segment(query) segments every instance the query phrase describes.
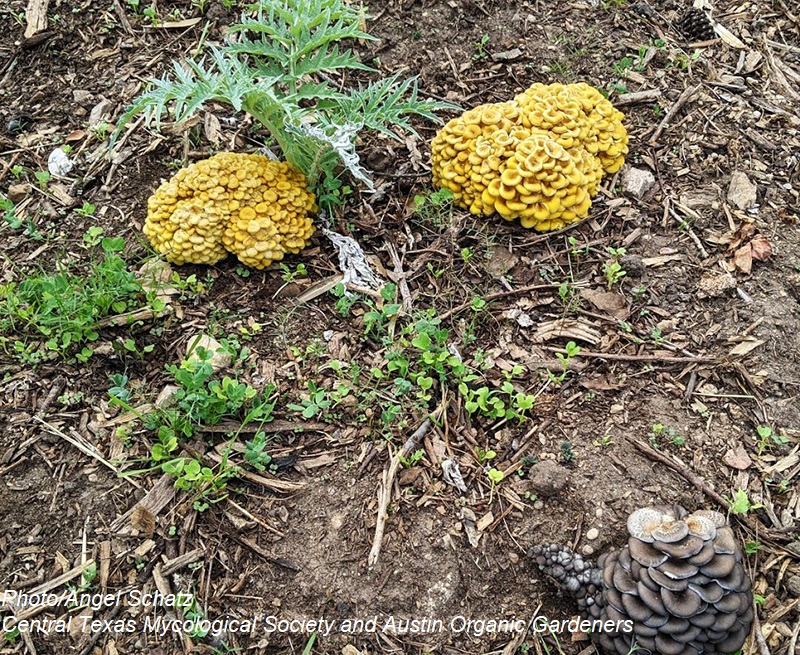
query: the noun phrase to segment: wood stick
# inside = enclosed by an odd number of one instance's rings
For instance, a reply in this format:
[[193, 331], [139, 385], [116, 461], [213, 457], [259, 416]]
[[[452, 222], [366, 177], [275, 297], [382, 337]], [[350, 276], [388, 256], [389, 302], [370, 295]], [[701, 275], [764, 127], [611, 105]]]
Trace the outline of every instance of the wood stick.
[[[483, 299], [487, 302], [501, 298], [521, 294], [532, 291], [551, 289], [558, 289], [561, 284], [538, 284], [500, 292], [491, 293], [484, 296]], [[445, 312], [438, 317], [442, 322], [472, 306], [472, 300]]]
[[371, 568], [377, 563], [382, 544], [386, 521], [388, 517], [387, 510], [391, 497], [393, 484], [397, 471], [401, 464], [401, 458], [407, 457], [417, 446], [433, 425], [433, 421], [443, 410], [439, 408], [434, 413], [427, 417], [420, 427], [408, 438], [402, 448], [394, 454], [389, 465], [383, 472], [381, 482], [378, 489], [378, 508], [375, 532], [373, 544], [368, 557], [368, 564]]
[[[696, 356], [678, 357], [651, 355], [634, 355], [618, 354], [586, 351], [582, 349], [573, 357], [582, 357], [604, 359], [620, 361], [645, 362], [674, 363], [686, 364], [687, 363], [710, 363], [717, 362], [718, 358], [712, 357]], [[545, 349], [555, 353], [566, 354], [566, 350], [559, 348], [549, 347]]]
[[660, 136], [678, 112], [699, 89], [701, 84], [686, 88], [664, 117], [651, 138], [648, 144], [655, 146]]
[[620, 94], [614, 102], [615, 106], [621, 106], [645, 102], [651, 102], [660, 98], [662, 94], [661, 89], [649, 89], [635, 92]]

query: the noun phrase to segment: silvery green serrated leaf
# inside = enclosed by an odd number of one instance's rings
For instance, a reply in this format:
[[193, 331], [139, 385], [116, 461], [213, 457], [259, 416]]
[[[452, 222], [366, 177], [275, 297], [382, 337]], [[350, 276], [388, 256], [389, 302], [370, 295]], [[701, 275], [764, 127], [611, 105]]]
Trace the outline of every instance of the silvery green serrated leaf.
[[372, 190], [373, 183], [367, 170], [360, 165], [360, 159], [355, 150], [355, 140], [363, 125], [352, 123], [320, 125], [314, 125], [305, 120], [291, 124], [286, 124], [289, 130], [328, 146], [335, 152], [347, 170], [357, 179], [361, 180]]

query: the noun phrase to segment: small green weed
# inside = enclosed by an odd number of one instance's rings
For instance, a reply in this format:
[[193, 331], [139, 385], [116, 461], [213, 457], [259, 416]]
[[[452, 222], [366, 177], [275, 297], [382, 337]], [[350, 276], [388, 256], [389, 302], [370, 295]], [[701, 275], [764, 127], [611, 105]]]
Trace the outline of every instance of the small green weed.
[[[100, 242], [104, 258], [90, 264], [85, 276], [70, 268], [65, 268], [54, 274], [28, 275], [19, 282], [11, 282], [0, 286], [0, 335], [12, 334], [16, 337], [0, 336], [0, 347], [26, 362], [33, 363], [52, 354], [66, 356], [77, 347], [99, 339], [99, 323], [105, 317], [139, 308], [148, 303], [156, 313], [164, 310], [164, 303], [152, 293], [146, 294], [134, 273], [128, 270], [126, 262], [119, 253], [125, 248], [123, 238], [103, 238]], [[76, 355], [83, 362], [91, 355], [91, 348], [85, 348]], [[38, 341], [43, 343], [43, 351], [35, 353]]]
[[750, 500], [746, 491], [741, 489], [740, 489], [735, 492], [733, 499], [726, 499], [729, 504], [729, 509], [732, 514], [742, 515], [746, 515], [749, 511], [761, 508], [762, 504], [752, 503]]
[[560, 457], [562, 462], [566, 464], [571, 464], [576, 460], [577, 456], [574, 451], [572, 444], [568, 441], [563, 441], [560, 445]]
[[489, 57], [489, 54], [486, 50], [486, 46], [489, 44], [490, 38], [489, 34], [483, 34], [479, 40], [474, 43], [475, 52], [472, 56], [472, 61], [478, 61], [486, 59]]
[[673, 428], [659, 423], [654, 423], [652, 426], [650, 435], [648, 441], [653, 448], [658, 449], [660, 448], [662, 438], [666, 437], [668, 443], [675, 446], [681, 447], [685, 445], [686, 439]]
[[45, 190], [51, 178], [50, 172], [46, 171], [37, 171], [33, 174], [40, 189]]
[[442, 188], [436, 191], [430, 191], [420, 194], [414, 196], [412, 211], [413, 216], [425, 222], [429, 222], [434, 227], [439, 228], [449, 225], [452, 218], [453, 208], [452, 202], [454, 197], [451, 191], [445, 188]]
[[424, 449], [417, 449], [407, 457], [399, 456], [399, 460], [402, 465], [407, 468], [410, 468], [414, 466], [424, 457], [425, 453]]
[[81, 208], [75, 209], [75, 213], [83, 217], [90, 217], [94, 215], [96, 208], [94, 204], [88, 202], [84, 202]]
[[608, 252], [610, 259], [603, 263], [603, 273], [606, 279], [608, 289], [610, 290], [616, 285], [627, 275], [627, 272], [620, 263], [620, 259], [627, 253], [627, 248], [612, 248], [608, 247]]
[[571, 360], [580, 353], [581, 349], [574, 341], [569, 341], [565, 346], [565, 354], [560, 353], [556, 353], [556, 357], [562, 365], [562, 371], [559, 375], [555, 375], [552, 371], [548, 371], [548, 374], [551, 381], [555, 383], [560, 384], [564, 381], [569, 371], [569, 367]]
[[758, 448], [758, 455], [760, 455], [766, 450], [776, 446], [784, 445], [789, 442], [787, 437], [775, 434], [769, 426], [757, 426], [756, 430], [759, 437]]
[[304, 264], [300, 263], [295, 266], [294, 270], [285, 263], [281, 263], [279, 266], [282, 272], [281, 278], [288, 284], [292, 282], [296, 279], [302, 277], [306, 277], [308, 274], [307, 270]]
[[2, 219], [11, 229], [18, 229], [23, 226], [23, 221], [17, 216], [15, 204], [8, 198], [0, 194], [0, 212], [2, 212]]

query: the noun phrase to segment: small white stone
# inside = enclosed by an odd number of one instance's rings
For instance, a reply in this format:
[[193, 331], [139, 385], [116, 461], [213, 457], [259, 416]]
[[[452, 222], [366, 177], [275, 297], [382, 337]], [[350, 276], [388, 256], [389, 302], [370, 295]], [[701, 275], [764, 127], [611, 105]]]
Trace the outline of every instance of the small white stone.
[[652, 172], [643, 169], [629, 168], [625, 173], [623, 179], [624, 189], [626, 193], [637, 199], [642, 199], [645, 194], [652, 188], [655, 183], [655, 177]]
[[599, 532], [597, 528], [592, 528], [587, 531], [586, 536], [587, 540], [594, 540], [598, 538], [599, 534]]
[[51, 175], [56, 176], [65, 176], [73, 169], [74, 165], [65, 152], [60, 148], [57, 148], [51, 152], [48, 158], [48, 170]]
[[594, 554], [594, 549], [589, 544], [585, 545], [581, 548], [581, 553], [586, 556], [590, 556]]
[[228, 366], [232, 360], [232, 354], [225, 349], [218, 341], [207, 335], [201, 333], [190, 339], [187, 349], [186, 361], [199, 361], [197, 349], [201, 347], [210, 353], [211, 357], [207, 361], [211, 364], [213, 371], [217, 371]]

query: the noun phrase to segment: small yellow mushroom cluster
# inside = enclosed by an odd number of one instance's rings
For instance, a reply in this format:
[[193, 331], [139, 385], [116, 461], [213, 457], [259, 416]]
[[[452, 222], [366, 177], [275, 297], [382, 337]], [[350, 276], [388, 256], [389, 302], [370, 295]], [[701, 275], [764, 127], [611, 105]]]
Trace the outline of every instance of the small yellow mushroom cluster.
[[263, 155], [223, 152], [182, 169], [172, 178], [160, 186], [148, 201], [148, 213], [143, 232], [155, 249], [173, 263], [215, 264], [232, 252], [245, 264], [261, 270], [282, 257], [286, 253], [298, 253], [308, 242], [315, 229], [307, 213], [314, 210], [314, 195], [306, 189], [307, 183], [304, 175], [288, 163], [272, 161]]
[[476, 214], [488, 216], [496, 212], [507, 220], [520, 219], [522, 226], [542, 231], [558, 229], [586, 217], [603, 175], [618, 171], [623, 164], [627, 149], [627, 132], [622, 123], [623, 115], [596, 89], [584, 83], [543, 85], [537, 83], [508, 102], [481, 105], [452, 120], [437, 134], [432, 143], [432, 171], [435, 185], [449, 189], [454, 195], [456, 204]]

